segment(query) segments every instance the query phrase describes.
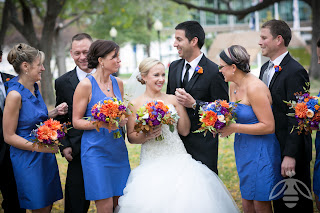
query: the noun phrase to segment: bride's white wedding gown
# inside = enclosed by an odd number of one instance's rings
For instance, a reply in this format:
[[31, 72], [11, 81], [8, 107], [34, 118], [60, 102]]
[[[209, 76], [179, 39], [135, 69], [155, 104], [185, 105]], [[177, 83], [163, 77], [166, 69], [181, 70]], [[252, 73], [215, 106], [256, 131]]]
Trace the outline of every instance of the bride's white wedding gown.
[[[193, 159], [187, 152], [179, 136], [176, 127], [174, 132], [170, 131], [168, 125], [162, 125], [162, 129], [164, 140], [160, 141], [150, 140], [141, 145], [140, 165], [132, 171], [128, 179], [124, 194], [119, 200], [119, 205], [117, 209], [120, 213], [216, 213], [228, 213], [239, 212], [237, 207], [231, 196], [218, 176], [203, 164]], [[169, 105], [171, 111], [176, 111], [173, 105]]]

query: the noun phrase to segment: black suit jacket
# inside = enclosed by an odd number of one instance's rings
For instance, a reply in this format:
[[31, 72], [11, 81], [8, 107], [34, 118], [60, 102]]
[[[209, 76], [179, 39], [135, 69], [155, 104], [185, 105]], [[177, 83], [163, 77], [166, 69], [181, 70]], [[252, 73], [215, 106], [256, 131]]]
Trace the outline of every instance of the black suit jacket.
[[[283, 101], [296, 100], [294, 93], [299, 92], [304, 92], [304, 87], [310, 89], [305, 83], [309, 82], [309, 77], [307, 72], [302, 65], [292, 58], [289, 52], [282, 61], [280, 65], [282, 69], [281, 71], [275, 73], [270, 83], [269, 88], [272, 96], [273, 106], [273, 112], [275, 120], [275, 132], [281, 148], [282, 157], [287, 156], [295, 158], [297, 162], [304, 160], [310, 161], [312, 157], [312, 146], [311, 135], [302, 134], [298, 136], [297, 129], [291, 133], [292, 127], [298, 125], [296, 118], [287, 116], [287, 113], [293, 113], [294, 111], [287, 106]], [[267, 68], [268, 62], [262, 66], [259, 79], [262, 79], [263, 74]]]
[[[76, 67], [75, 69], [66, 73], [57, 79], [55, 80], [56, 100], [56, 106], [64, 102], [68, 103], [68, 113], [62, 116], [58, 116], [57, 119], [61, 122], [72, 122], [73, 97], [76, 88], [79, 82], [79, 80], [76, 73]], [[82, 130], [78, 130], [74, 128], [71, 128], [61, 142], [64, 146], [61, 146], [61, 150], [66, 149], [64, 148], [71, 147], [72, 149], [72, 156], [74, 157], [80, 154], [81, 143], [81, 139], [83, 131]]]
[[[11, 147], [6, 143], [4, 142], [3, 133], [3, 122], [2, 124], [3, 116], [3, 112], [0, 108], [0, 122], [1, 120], [0, 129], [0, 165], [1, 165], [5, 155], [5, 153], [9, 151], [9, 147]], [[8, 74], [0, 72], [1, 77], [3, 82], [6, 82], [8, 78], [11, 79], [15, 76]], [[7, 92], [7, 88], [5, 88], [6, 90]]]
[[[198, 65], [204, 69], [202, 74], [195, 72], [185, 88], [186, 92], [190, 94], [196, 100], [197, 104], [196, 110], [189, 108], [186, 109], [191, 122], [191, 131], [187, 137], [180, 136], [183, 141], [188, 152], [196, 159], [207, 165], [209, 168], [217, 173], [218, 137], [214, 138], [210, 132], [204, 138], [203, 133], [194, 133], [192, 132], [200, 128], [199, 115], [198, 113], [199, 107], [203, 102], [211, 102], [217, 99], [223, 99], [228, 101], [228, 85], [225, 81], [221, 73], [219, 73], [218, 66], [203, 55]], [[167, 88], [167, 94], [174, 94], [176, 89], [177, 88], [181, 88], [182, 71], [184, 66], [185, 60], [181, 59], [170, 63]]]

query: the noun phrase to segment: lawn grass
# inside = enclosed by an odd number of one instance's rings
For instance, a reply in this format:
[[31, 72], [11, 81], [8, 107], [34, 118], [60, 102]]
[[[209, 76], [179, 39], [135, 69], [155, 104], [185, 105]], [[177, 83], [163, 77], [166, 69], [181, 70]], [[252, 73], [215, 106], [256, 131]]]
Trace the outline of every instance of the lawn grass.
[[[239, 179], [237, 173], [236, 167], [233, 147], [233, 143], [234, 135], [232, 135], [227, 138], [220, 138], [219, 143], [219, 151], [218, 162], [219, 176], [231, 194], [239, 208], [242, 212], [241, 200], [241, 196], [239, 188]], [[142, 146], [127, 143], [127, 148], [128, 148], [130, 164], [132, 169], [136, 168], [139, 164], [140, 148]], [[63, 190], [64, 192], [64, 188], [67, 168], [67, 161], [58, 154], [56, 156], [58, 161], [60, 176]], [[61, 200], [54, 203], [52, 213], [60, 213], [64, 212], [64, 202], [65, 201]], [[311, 90], [310, 90], [313, 95], [318, 94], [320, 86], [320, 81], [316, 81], [312, 80], [311, 83]], [[315, 158], [315, 147], [314, 149], [315, 131], [312, 136], [313, 140], [313, 156], [311, 164], [311, 178], [313, 175], [313, 169]], [[94, 202], [91, 202], [89, 212], [91, 213], [96, 212]], [[2, 202], [2, 197], [0, 193], [0, 202]], [[3, 213], [3, 211], [0, 206], [0, 213]], [[314, 208], [315, 212], [317, 212], [316, 208], [314, 203]]]

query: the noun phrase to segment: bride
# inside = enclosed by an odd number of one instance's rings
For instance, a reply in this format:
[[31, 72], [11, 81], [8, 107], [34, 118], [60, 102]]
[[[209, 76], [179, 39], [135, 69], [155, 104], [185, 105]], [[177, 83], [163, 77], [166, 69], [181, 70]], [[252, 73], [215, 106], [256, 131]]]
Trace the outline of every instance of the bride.
[[[162, 93], [161, 90], [165, 82], [165, 67], [160, 61], [150, 58], [145, 58], [139, 66], [140, 75], [136, 78], [147, 87], [143, 94], [131, 101], [129, 106], [134, 114], [144, 104], [149, 101], [161, 100], [168, 106], [171, 112], [177, 112], [180, 117], [176, 122], [174, 132], [170, 131], [168, 125], [164, 125], [147, 134], [134, 132], [135, 116], [130, 117], [127, 124], [129, 142], [135, 144], [142, 144], [141, 148], [140, 165], [131, 172], [123, 195], [119, 200], [119, 205], [116, 212], [123, 213], [193, 213], [197, 212], [206, 213], [212, 212], [226, 213], [239, 212], [237, 207], [231, 196], [218, 176], [203, 164], [193, 159], [187, 152], [178, 134], [185, 135], [189, 134], [190, 128], [190, 121], [187, 115], [185, 108], [177, 102], [175, 96]], [[155, 138], [161, 134], [165, 138], [161, 141], [156, 141]], [[137, 84], [131, 89], [138, 89]]]

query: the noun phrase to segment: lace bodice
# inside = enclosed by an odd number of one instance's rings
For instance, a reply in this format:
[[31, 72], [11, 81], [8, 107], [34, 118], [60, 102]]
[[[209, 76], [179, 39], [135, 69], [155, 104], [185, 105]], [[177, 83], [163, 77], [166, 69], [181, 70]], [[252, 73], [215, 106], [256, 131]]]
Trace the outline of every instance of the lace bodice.
[[[185, 154], [187, 153], [183, 143], [179, 136], [178, 132], [176, 127], [177, 123], [175, 123], [175, 128], [174, 132], [171, 132], [168, 125], [162, 125], [162, 134], [164, 138], [164, 139], [160, 141], [156, 141], [155, 139], [152, 139], [144, 143], [141, 147], [140, 164], [153, 159], [165, 156], [170, 156], [180, 154]], [[172, 104], [168, 105], [170, 111], [174, 113], [176, 113], [177, 112], [175, 108]]]

